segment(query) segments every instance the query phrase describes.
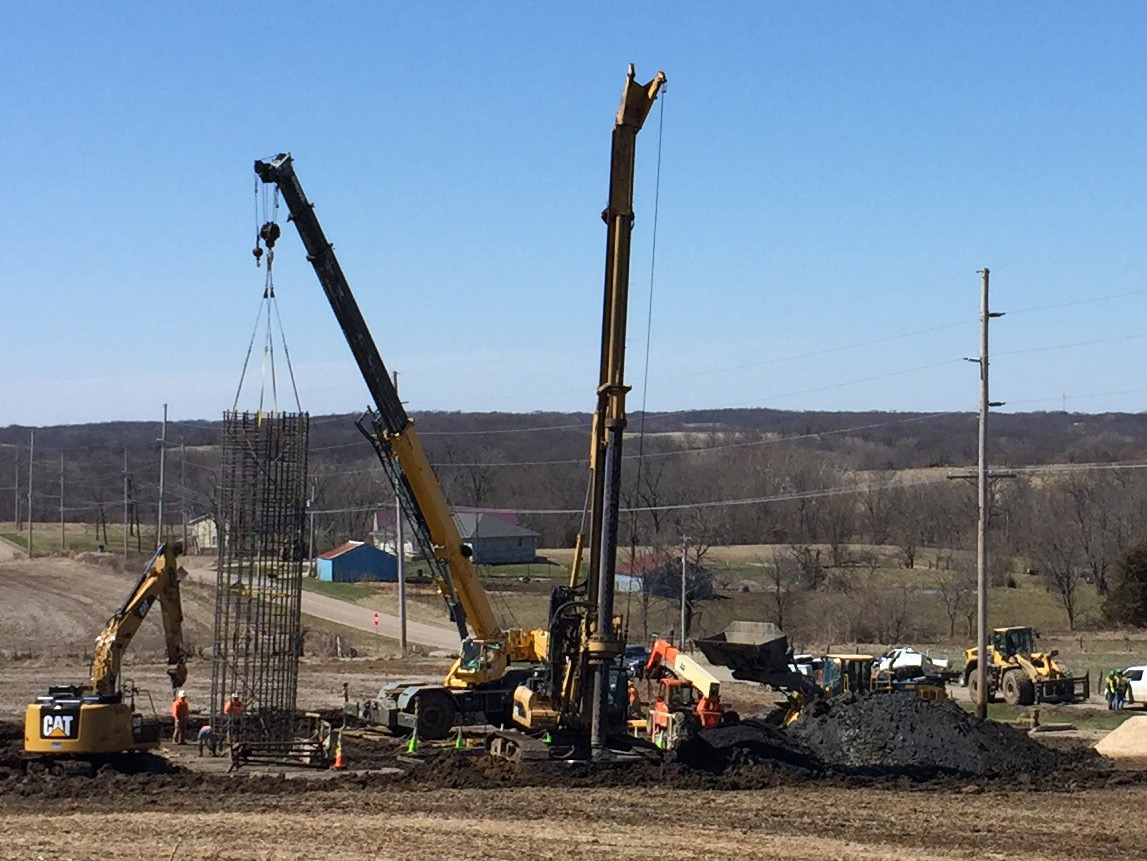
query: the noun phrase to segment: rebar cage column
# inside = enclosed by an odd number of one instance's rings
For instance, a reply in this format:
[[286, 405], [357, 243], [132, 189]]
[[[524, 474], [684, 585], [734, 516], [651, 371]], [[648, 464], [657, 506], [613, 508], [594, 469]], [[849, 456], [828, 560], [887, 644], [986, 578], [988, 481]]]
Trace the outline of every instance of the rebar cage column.
[[[287, 741], [293, 736], [301, 635], [301, 586], [304, 564], [309, 556], [305, 535], [309, 416], [305, 413], [259, 413], [227, 411], [225, 415], [217, 516], [219, 553], [216, 596], [210, 721], [232, 741]], [[239, 716], [224, 714], [224, 704], [234, 694], [244, 704]]]

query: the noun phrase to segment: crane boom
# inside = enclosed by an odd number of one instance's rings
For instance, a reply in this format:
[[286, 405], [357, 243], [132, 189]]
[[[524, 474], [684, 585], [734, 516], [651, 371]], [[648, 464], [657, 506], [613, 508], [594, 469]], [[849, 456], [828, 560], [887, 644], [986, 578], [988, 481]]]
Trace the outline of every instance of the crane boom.
[[323, 290], [338, 321], [376, 408], [368, 414], [371, 431], [359, 426], [375, 444], [385, 467], [396, 461], [400, 469], [390, 470], [404, 513], [413, 528], [415, 541], [435, 569], [436, 579], [462, 640], [468, 638], [467, 622], [478, 640], [495, 640], [505, 636], [479, 581], [440, 485], [369, 330], [340, 265], [295, 172], [290, 154], [281, 154], [268, 161], [255, 161], [255, 170], [260, 180], [279, 188]]
[[[443, 683], [449, 688], [464, 688], [498, 683], [507, 673], [512, 662], [542, 660], [548, 649], [546, 630], [503, 629], [478, 578], [469, 547], [465, 545], [439, 481], [368, 328], [346, 278], [295, 173], [291, 154], [281, 154], [267, 161], [255, 161], [254, 170], [261, 181], [275, 186], [283, 197], [318, 278], [375, 404], [357, 424], [374, 446], [396, 492], [403, 514], [412, 527], [414, 542], [429, 565], [462, 641], [461, 655]], [[261, 235], [272, 245], [277, 231], [262, 230]]]

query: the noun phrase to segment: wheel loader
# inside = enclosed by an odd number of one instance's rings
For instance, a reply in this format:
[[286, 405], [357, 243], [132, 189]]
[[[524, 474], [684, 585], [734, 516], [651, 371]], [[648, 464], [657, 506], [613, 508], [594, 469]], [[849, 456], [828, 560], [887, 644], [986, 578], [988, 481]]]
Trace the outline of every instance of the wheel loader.
[[[1022, 626], [993, 629], [988, 646], [987, 685], [986, 698], [989, 703], [1000, 696], [1010, 705], [1030, 705], [1042, 703], [1068, 703], [1086, 701], [1090, 695], [1090, 675], [1075, 676], [1057, 660], [1057, 649], [1047, 652], [1037, 651], [1037, 634], [1033, 628]], [[964, 685], [970, 688], [973, 701], [978, 701], [978, 650], [974, 647], [965, 651], [966, 665], [963, 674]]]

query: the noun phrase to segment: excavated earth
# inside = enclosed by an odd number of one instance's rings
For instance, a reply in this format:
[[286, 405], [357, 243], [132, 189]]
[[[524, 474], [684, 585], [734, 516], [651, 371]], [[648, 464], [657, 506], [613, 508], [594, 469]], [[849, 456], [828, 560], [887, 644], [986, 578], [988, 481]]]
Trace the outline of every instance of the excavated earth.
[[[898, 740], [872, 747], [864, 757], [841, 758], [834, 741], [877, 717], [842, 703], [840, 713], [807, 714], [795, 733], [751, 724], [723, 728], [708, 748], [722, 751], [720, 766], [694, 767], [682, 761], [611, 769], [522, 767], [467, 751], [438, 750], [407, 757], [403, 744], [384, 738], [346, 737], [351, 772], [245, 770], [227, 775], [223, 759], [208, 773], [187, 747], [136, 760], [126, 772], [106, 766], [91, 776], [60, 775], [23, 755], [21, 726], [0, 723], [0, 857], [21, 861], [61, 858], [94, 861], [118, 858], [202, 861], [333, 861], [349, 857], [433, 861], [443, 858], [644, 861], [652, 851], [666, 861], [712, 858], [862, 861], [980, 861], [986, 857], [1021, 861], [1127, 861], [1147, 857], [1147, 838], [1116, 813], [1140, 809], [1147, 801], [1147, 773], [1118, 771], [1094, 754], [1034, 751], [1027, 769], [1018, 755], [1001, 768], [970, 777], [994, 744], [1032, 741], [1008, 727], [966, 733], [958, 765], [938, 751], [961, 721], [945, 710], [914, 715], [914, 705], [904, 705]], [[935, 768], [912, 772], [901, 767], [906, 750], [930, 751]]]
[[790, 730], [823, 765], [858, 773], [881, 775], [902, 775], [922, 779], [946, 776], [979, 777], [1044, 776], [1072, 763], [1066, 763], [1064, 754], [1047, 748], [1019, 729], [992, 721], [979, 721], [951, 701], [928, 702], [908, 692], [889, 695], [845, 698], [815, 703], [804, 711]]
[[[489, 789], [512, 787], [660, 787], [676, 789], [749, 790], [808, 783], [845, 787], [947, 787], [1000, 785], [1052, 790], [1147, 783], [1147, 772], [1116, 772], [1107, 760], [1084, 747], [1054, 751], [1009, 725], [976, 721], [952, 702], [928, 703], [909, 694], [845, 699], [808, 708], [789, 730], [754, 720], [702, 732], [681, 746], [671, 761], [603, 768], [553, 763], [517, 765], [470, 750], [430, 749], [409, 757], [401, 743], [388, 737], [367, 738], [348, 734], [343, 745], [352, 772], [324, 775], [346, 788]], [[84, 773], [49, 767], [22, 752], [22, 726], [13, 722], [0, 722], [0, 802], [18, 799], [82, 799], [117, 794], [147, 796], [177, 792], [182, 801], [200, 795], [209, 807], [224, 786], [231, 804], [240, 798], [302, 794], [312, 790], [317, 773], [300, 769], [250, 768], [228, 775], [221, 760], [213, 771], [201, 769], [202, 761], [145, 754]]]

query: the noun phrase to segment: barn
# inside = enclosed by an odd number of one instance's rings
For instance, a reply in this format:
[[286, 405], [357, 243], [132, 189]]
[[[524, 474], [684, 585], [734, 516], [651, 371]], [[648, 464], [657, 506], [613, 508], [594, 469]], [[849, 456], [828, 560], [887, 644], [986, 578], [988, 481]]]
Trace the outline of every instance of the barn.
[[393, 582], [397, 580], [397, 562], [394, 556], [364, 542], [351, 541], [317, 556], [317, 574], [319, 581], [351, 583], [362, 582]]

